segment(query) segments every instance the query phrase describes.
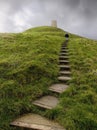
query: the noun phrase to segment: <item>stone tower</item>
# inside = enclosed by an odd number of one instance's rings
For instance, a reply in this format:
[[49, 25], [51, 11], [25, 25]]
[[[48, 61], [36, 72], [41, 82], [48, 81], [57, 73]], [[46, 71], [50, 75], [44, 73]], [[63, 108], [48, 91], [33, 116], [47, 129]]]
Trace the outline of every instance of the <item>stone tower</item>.
[[52, 27], [56, 27], [57, 29], [57, 21], [55, 20], [53, 20], [51, 24]]

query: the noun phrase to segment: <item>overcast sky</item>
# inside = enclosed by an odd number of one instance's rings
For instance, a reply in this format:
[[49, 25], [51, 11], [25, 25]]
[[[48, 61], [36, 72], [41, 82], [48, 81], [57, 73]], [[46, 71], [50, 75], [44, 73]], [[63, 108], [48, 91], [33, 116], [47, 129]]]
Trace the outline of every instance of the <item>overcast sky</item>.
[[97, 0], [0, 0], [0, 32], [20, 32], [32, 27], [39, 26], [47, 25], [50, 26], [52, 20], [57, 20], [58, 26], [60, 28], [64, 29], [64, 30], [69, 32], [74, 33], [87, 37], [97, 39]]

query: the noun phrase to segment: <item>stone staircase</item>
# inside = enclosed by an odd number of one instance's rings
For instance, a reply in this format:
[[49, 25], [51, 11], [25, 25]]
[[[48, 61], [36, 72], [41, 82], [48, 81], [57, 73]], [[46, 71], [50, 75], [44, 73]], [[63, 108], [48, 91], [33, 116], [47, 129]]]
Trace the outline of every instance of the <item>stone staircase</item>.
[[[68, 81], [69, 81], [71, 80], [70, 73], [71, 75], [69, 62], [68, 58], [69, 60], [68, 51], [67, 44], [66, 43], [62, 45], [61, 50], [59, 57], [59, 67], [60, 69], [58, 79], [60, 83], [61, 84], [57, 83], [59, 84], [54, 84], [49, 87], [49, 91], [51, 91], [57, 93], [61, 93], [65, 91], [68, 87]], [[59, 99], [54, 96], [48, 95], [49, 96], [45, 96], [40, 98], [33, 103], [35, 105], [39, 107], [41, 107], [45, 109], [52, 109], [57, 106], [57, 105], [59, 101], [57, 100]], [[62, 51], [66, 51], [68, 52], [63, 53]], [[66, 62], [66, 64], [64, 64], [62, 63]]]
[[[49, 91], [52, 92], [53, 92], [52, 95], [50, 95], [44, 96], [34, 101], [33, 104], [38, 107], [43, 109], [47, 109], [50, 110], [54, 108], [58, 105], [59, 101], [58, 97], [56, 97], [54, 93], [56, 93], [56, 94], [60, 94], [64, 92], [69, 86], [69, 82], [71, 79], [70, 74], [71, 76], [71, 71], [70, 71], [71, 69], [69, 63], [69, 58], [68, 51], [67, 42], [63, 44], [62, 45], [59, 57], [59, 69], [60, 69], [58, 78], [59, 82], [60, 83], [53, 84], [49, 87]], [[58, 124], [56, 126], [56, 123], [52, 121], [45, 119], [47, 118], [42, 117], [39, 115], [32, 114], [28, 114], [28, 115], [23, 116], [20, 118], [11, 123], [11, 126], [21, 127], [22, 129], [23, 130], [24, 128], [35, 130], [66, 130]]]

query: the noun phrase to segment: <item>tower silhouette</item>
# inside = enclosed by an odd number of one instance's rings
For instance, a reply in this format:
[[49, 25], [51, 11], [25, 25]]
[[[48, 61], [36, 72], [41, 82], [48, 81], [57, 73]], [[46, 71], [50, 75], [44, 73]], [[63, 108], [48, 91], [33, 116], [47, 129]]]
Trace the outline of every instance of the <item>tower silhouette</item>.
[[57, 22], [58, 21], [54, 20], [51, 22], [51, 26], [54, 27], [58, 28], [57, 27]]

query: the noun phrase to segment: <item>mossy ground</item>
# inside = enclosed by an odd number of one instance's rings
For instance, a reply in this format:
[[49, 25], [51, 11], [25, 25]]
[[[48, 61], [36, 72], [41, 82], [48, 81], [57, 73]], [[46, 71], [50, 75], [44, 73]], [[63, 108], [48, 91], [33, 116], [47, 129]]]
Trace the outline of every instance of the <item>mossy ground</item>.
[[32, 29], [19, 34], [4, 34], [0, 35], [0, 130], [9, 130], [14, 129], [9, 126], [9, 123], [14, 119], [20, 115], [31, 112], [39, 113], [51, 119], [57, 120], [61, 124], [68, 130], [97, 130], [97, 57], [97, 42], [83, 38], [78, 37], [70, 34], [70, 40], [68, 45], [69, 49], [70, 57], [70, 62], [72, 69], [72, 79], [70, 83], [70, 87], [64, 93], [60, 95], [60, 104], [54, 109], [49, 111], [41, 112], [37, 108], [33, 106], [32, 102], [37, 98], [42, 96], [48, 94], [48, 87], [53, 83], [57, 82], [57, 77], [59, 69], [58, 66], [58, 58], [60, 50], [61, 45], [65, 40], [64, 36], [65, 32], [63, 30], [50, 27], [40, 27]]

